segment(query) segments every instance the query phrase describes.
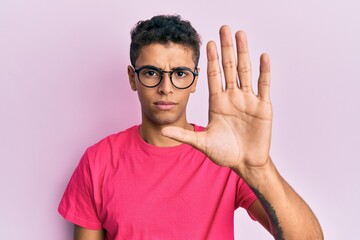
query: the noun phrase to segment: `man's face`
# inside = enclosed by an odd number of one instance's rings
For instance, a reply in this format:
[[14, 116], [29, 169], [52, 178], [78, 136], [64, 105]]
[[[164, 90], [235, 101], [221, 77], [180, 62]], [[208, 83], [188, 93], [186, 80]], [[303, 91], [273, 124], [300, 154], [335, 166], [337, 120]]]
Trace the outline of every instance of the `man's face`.
[[[183, 126], [187, 123], [186, 116], [186, 107], [190, 93], [195, 91], [198, 76], [196, 77], [194, 82], [188, 89], [178, 89], [171, 83], [169, 73], [164, 73], [162, 82], [157, 86], [153, 88], [149, 88], [142, 85], [139, 80], [137, 75], [131, 66], [129, 66], [128, 71], [131, 88], [138, 93], [142, 111], [142, 122], [157, 125], [168, 125]], [[146, 65], [154, 66], [163, 70], [164, 71], [170, 71], [173, 69], [181, 67], [186, 67], [194, 71], [195, 65], [193, 58], [193, 52], [191, 49], [175, 43], [170, 43], [165, 45], [156, 43], [141, 48], [139, 56], [136, 61], [135, 67], [139, 68]]]

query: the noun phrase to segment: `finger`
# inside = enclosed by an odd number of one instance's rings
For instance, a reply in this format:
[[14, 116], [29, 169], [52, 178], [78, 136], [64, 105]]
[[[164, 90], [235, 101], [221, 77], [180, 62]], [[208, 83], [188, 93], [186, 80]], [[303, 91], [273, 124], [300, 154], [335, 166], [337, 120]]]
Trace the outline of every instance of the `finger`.
[[207, 69], [208, 80], [209, 92], [210, 96], [213, 95], [220, 93], [223, 89], [221, 77], [221, 72], [219, 63], [219, 59], [217, 51], [215, 42], [211, 41], [207, 43], [207, 60], [208, 58]]
[[261, 99], [266, 101], [270, 101], [270, 58], [268, 54], [262, 54], [260, 58], [260, 73], [258, 81], [258, 95]]
[[246, 33], [242, 31], [238, 31], [235, 35], [236, 40], [237, 54], [238, 61], [237, 70], [240, 81], [240, 87], [242, 91], [248, 92], [252, 91], [252, 72], [250, 59], [248, 50], [248, 46], [247, 42]]
[[194, 147], [203, 152], [205, 151], [204, 137], [201, 135], [204, 135], [204, 132], [197, 132], [191, 131], [178, 127], [166, 127], [161, 130], [161, 133], [165, 136], [180, 142], [188, 144]]
[[220, 29], [221, 54], [222, 56], [222, 65], [224, 72], [225, 79], [226, 85], [226, 89], [233, 89], [239, 87], [237, 81], [236, 59], [235, 56], [233, 43], [232, 41], [231, 30], [229, 26], [222, 26]]

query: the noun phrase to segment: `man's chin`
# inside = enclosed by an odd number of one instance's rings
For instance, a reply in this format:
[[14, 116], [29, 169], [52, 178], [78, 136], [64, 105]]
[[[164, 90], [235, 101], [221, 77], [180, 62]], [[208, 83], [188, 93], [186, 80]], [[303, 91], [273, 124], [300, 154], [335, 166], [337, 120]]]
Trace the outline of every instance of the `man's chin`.
[[151, 119], [151, 120], [154, 125], [163, 126], [171, 126], [178, 125], [180, 121], [179, 120], [178, 118], [172, 117], [158, 117], [160, 118], [155, 118]]
[[160, 119], [162, 120], [158, 120], [154, 123], [160, 126], [165, 126], [176, 125], [177, 121], [173, 119]]

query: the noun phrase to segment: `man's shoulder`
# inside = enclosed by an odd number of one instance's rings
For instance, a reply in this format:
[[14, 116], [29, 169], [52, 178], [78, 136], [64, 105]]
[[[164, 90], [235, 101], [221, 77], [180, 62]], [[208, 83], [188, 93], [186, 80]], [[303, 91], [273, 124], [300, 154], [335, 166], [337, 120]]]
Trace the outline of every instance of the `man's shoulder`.
[[88, 152], [99, 151], [104, 151], [116, 148], [116, 149], [127, 148], [132, 144], [134, 143], [134, 140], [136, 132], [138, 131], [139, 125], [135, 125], [133, 126], [128, 128], [122, 131], [109, 135], [98, 142], [91, 146], [87, 149]]

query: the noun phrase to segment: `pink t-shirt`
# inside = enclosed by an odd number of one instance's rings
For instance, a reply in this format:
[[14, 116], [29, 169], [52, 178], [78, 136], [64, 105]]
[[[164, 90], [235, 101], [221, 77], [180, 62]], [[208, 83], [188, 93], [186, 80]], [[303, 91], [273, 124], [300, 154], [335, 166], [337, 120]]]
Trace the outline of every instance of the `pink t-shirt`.
[[[102, 228], [106, 230], [106, 239], [234, 239], [234, 210], [241, 206], [247, 210], [256, 198], [254, 194], [244, 181], [230, 169], [217, 166], [202, 153], [187, 144], [171, 147], [156, 147], [145, 142], [139, 134], [139, 126], [134, 126], [124, 131], [110, 136], [86, 150], [69, 183], [58, 208], [59, 213], [67, 220], [85, 228], [96, 230]], [[195, 131], [200, 131], [204, 128], [195, 126]]]

